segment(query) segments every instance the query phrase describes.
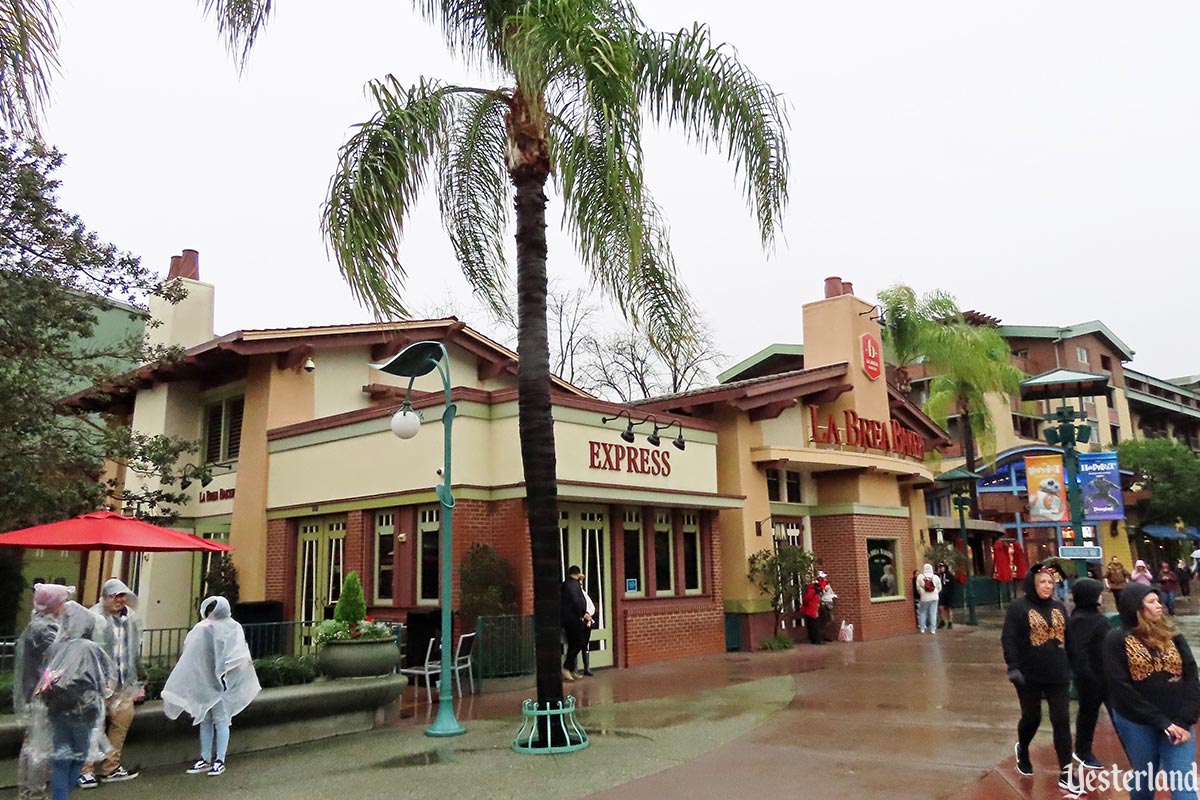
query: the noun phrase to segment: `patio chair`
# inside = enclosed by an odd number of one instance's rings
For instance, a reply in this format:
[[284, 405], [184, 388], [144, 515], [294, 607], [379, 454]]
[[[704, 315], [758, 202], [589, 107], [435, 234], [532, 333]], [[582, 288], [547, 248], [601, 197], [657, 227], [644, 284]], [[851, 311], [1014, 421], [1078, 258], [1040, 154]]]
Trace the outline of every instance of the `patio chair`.
[[472, 633], [460, 635], [455, 652], [455, 658], [451, 666], [458, 684], [459, 695], [463, 695], [461, 680], [461, 671], [466, 670], [468, 675], [470, 691], [473, 695], [475, 691], [472, 661], [473, 649], [476, 633]]
[[424, 677], [427, 691], [427, 702], [432, 705], [432, 690], [433, 680], [440, 675], [441, 669], [440, 659], [436, 659], [438, 644], [437, 638], [431, 638], [428, 643], [426, 658], [423, 665], [414, 667], [400, 669], [399, 673], [415, 677]]

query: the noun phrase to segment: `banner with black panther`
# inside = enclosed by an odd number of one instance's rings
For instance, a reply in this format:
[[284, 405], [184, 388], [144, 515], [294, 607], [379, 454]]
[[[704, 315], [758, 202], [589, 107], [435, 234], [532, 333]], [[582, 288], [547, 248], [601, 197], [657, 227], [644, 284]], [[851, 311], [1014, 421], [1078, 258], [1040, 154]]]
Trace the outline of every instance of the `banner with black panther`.
[[1121, 520], [1125, 518], [1117, 454], [1113, 452], [1079, 454], [1079, 483], [1083, 498], [1085, 519], [1097, 521], [1106, 520]]

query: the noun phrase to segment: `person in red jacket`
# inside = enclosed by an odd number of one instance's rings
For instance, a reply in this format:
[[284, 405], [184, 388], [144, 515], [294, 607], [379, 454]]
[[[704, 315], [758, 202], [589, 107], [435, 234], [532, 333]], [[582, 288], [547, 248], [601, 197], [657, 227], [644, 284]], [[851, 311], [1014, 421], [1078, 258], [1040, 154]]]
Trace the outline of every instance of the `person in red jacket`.
[[802, 595], [801, 610], [805, 618], [805, 625], [810, 643], [815, 644], [826, 644], [824, 630], [830, 617], [833, 594], [825, 572], [819, 571], [817, 575], [817, 579], [809, 584]]

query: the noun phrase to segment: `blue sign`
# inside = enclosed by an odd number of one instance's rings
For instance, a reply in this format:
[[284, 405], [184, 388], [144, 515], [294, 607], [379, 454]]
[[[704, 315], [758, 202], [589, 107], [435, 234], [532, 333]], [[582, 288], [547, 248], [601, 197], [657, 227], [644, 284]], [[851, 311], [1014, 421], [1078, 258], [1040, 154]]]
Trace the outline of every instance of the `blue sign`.
[[1070, 559], [1098, 560], [1102, 558], [1102, 549], [1098, 546], [1065, 546], [1059, 547], [1059, 556], [1063, 558]]
[[1084, 504], [1084, 518], [1089, 521], [1110, 520], [1120, 520], [1125, 518], [1117, 454], [1113, 452], [1079, 454], [1079, 470], [1078, 481]]
[[626, 592], [638, 592], [638, 579], [626, 579]]

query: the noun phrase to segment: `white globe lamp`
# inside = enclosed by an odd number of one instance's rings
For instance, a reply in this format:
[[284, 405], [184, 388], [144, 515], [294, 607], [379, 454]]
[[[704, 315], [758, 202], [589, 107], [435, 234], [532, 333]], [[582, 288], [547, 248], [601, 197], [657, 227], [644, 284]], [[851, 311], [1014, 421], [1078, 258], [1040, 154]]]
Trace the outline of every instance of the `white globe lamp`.
[[421, 424], [421, 418], [407, 403], [391, 417], [390, 427], [394, 435], [405, 440], [413, 438], [419, 431]]

